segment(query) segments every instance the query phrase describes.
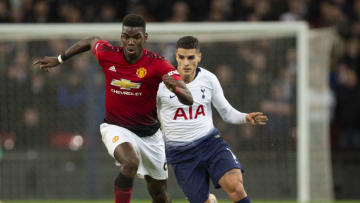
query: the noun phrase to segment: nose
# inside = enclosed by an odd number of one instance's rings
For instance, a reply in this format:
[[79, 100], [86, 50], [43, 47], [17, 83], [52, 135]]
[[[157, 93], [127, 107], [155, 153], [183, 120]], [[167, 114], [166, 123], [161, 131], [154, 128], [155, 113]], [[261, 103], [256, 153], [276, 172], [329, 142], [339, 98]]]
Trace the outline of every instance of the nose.
[[129, 38], [128, 43], [128, 45], [135, 45], [135, 40], [131, 38]]
[[183, 63], [186, 67], [187, 66], [190, 64], [188, 59], [185, 58], [183, 61]]

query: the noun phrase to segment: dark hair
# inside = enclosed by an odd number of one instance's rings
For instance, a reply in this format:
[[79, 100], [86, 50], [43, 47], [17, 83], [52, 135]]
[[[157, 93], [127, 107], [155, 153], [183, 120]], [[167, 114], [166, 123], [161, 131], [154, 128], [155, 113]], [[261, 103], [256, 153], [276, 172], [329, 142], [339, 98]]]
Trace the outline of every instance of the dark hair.
[[187, 49], [195, 49], [199, 51], [200, 49], [200, 45], [198, 39], [192, 36], [183, 36], [185, 37], [181, 37], [177, 42], [176, 45], [176, 49], [180, 48]]
[[145, 31], [146, 27], [146, 23], [145, 20], [142, 16], [135, 14], [129, 14], [125, 16], [122, 23], [123, 23], [123, 26], [136, 27], [143, 27]]

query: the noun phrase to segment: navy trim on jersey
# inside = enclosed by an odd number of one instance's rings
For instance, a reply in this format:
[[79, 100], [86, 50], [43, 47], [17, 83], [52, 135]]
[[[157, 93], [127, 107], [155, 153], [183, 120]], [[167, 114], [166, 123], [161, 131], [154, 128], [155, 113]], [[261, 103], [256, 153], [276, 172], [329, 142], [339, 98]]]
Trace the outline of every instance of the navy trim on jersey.
[[196, 72], [196, 74], [194, 78], [195, 79], [201, 70], [199, 67], [197, 67]]

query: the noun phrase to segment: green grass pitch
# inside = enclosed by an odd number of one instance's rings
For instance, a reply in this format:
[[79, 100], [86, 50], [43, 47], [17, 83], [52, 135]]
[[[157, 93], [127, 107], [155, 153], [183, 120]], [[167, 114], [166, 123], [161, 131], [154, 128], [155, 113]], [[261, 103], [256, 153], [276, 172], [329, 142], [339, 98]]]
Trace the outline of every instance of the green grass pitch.
[[[113, 200], [2, 200], [4, 201], [0, 201], [0, 203], [113, 203]], [[291, 201], [281, 200], [277, 201], [273, 200], [268, 200], [260, 201], [262, 200], [258, 200], [256, 201], [252, 201], [252, 203], [298, 203], [295, 201]], [[356, 200], [352, 201], [335, 201], [331, 203], [360, 203], [360, 200]], [[151, 201], [149, 200], [132, 200], [131, 203], [151, 203]], [[183, 200], [173, 200], [173, 203], [188, 203], [187, 201]], [[232, 203], [231, 201], [227, 200], [218, 200], [219, 203]], [[326, 202], [312, 202], [315, 203], [328, 203]]]

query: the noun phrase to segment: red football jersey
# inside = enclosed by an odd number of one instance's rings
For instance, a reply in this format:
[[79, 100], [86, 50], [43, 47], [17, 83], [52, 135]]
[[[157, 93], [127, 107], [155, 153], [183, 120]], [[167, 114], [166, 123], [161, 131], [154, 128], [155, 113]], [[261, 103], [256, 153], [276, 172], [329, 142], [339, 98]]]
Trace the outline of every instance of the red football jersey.
[[175, 80], [179, 80], [180, 76], [176, 70], [167, 60], [155, 53], [145, 49], [143, 50], [143, 54], [140, 60], [133, 64], [128, 64], [124, 57], [123, 51], [123, 47], [115, 47], [105, 40], [99, 40], [94, 45], [92, 50], [105, 74], [106, 84], [105, 102], [106, 108], [105, 122], [118, 125], [126, 128], [133, 132], [139, 136], [146, 136], [153, 135], [159, 129], [160, 125], [157, 119], [156, 102], [156, 96], [159, 84], [162, 82], [162, 77], [165, 73], [171, 75]]

